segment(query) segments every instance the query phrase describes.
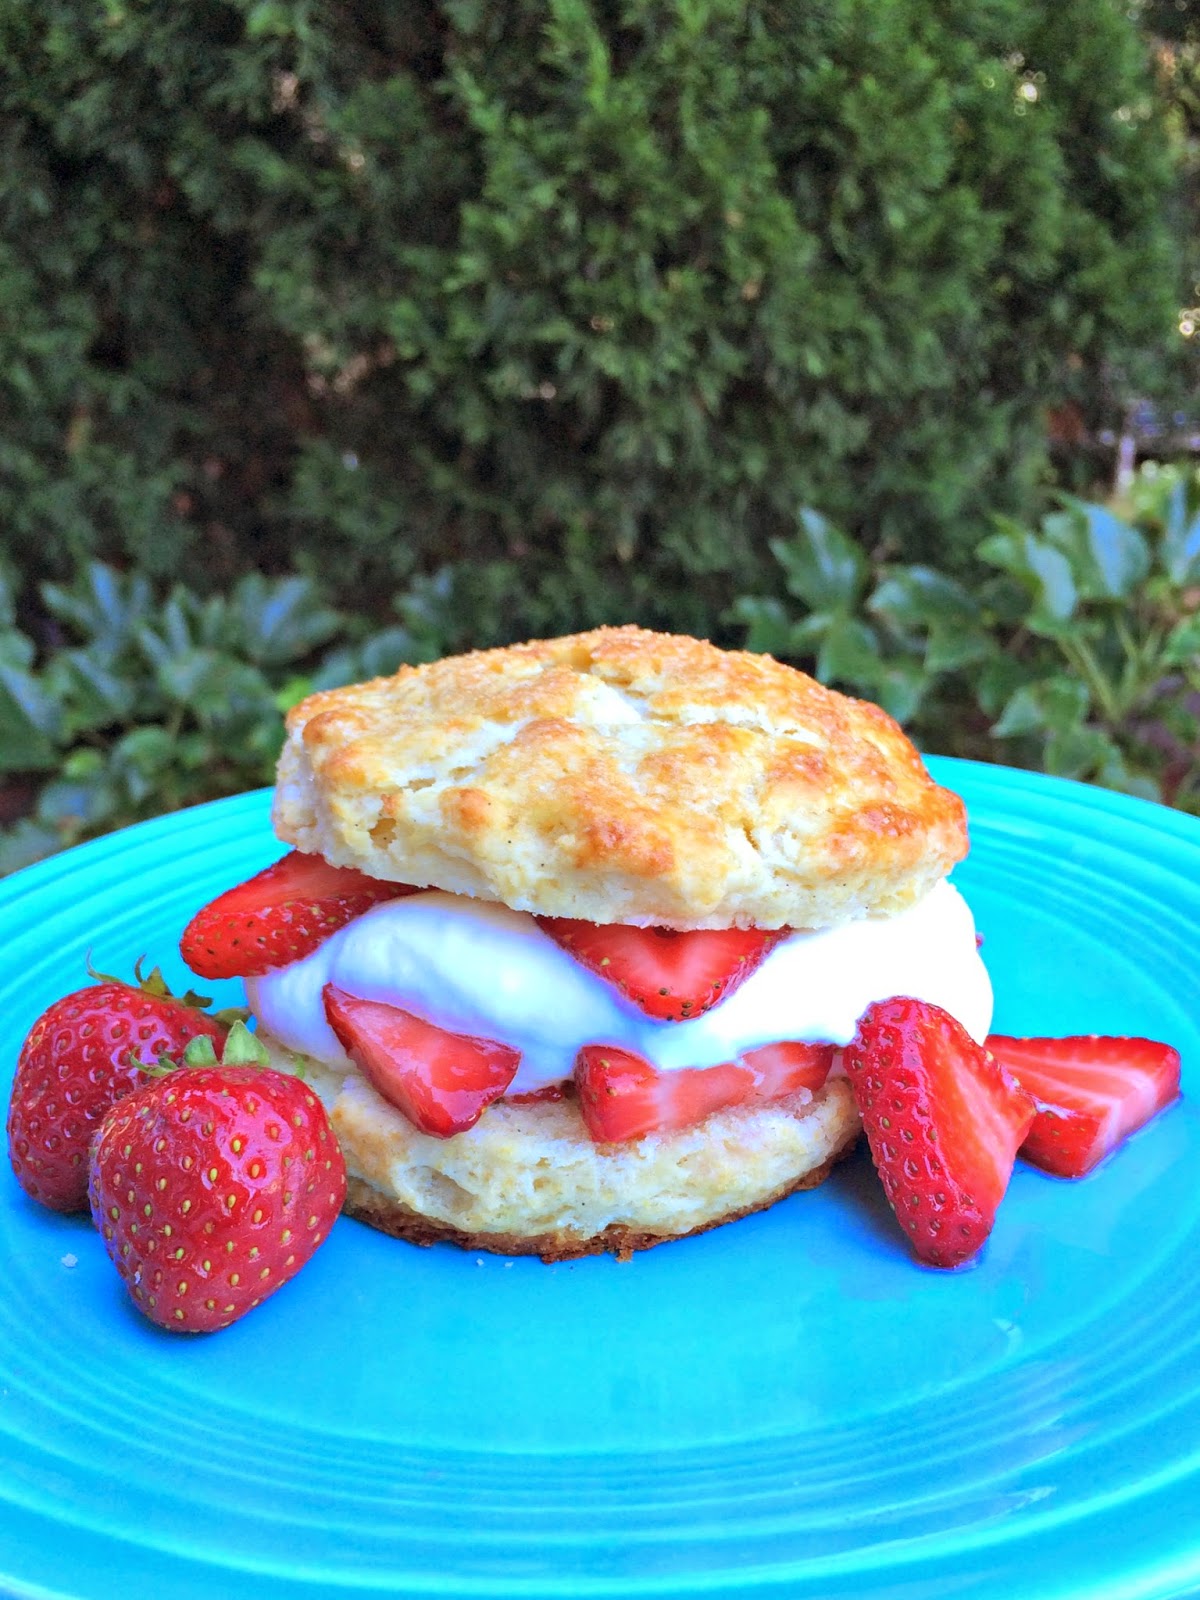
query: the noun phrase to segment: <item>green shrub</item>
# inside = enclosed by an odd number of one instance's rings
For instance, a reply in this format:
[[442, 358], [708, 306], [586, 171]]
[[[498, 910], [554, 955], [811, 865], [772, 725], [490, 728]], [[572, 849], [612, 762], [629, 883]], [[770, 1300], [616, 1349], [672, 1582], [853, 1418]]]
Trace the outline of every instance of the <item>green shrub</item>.
[[[1173, 260], [1159, 212], [1171, 175], [1134, 22], [1116, 0], [820, 0], [432, 0], [424, 6], [294, 0], [41, 0], [0, 10], [0, 816], [30, 814], [0, 835], [0, 869], [109, 826], [269, 779], [284, 707], [306, 690], [463, 648], [624, 619], [772, 647], [888, 702], [933, 747], [1020, 759], [1188, 797], [1192, 665], [1163, 655], [1167, 616], [1184, 604], [1159, 514], [1133, 535], [1159, 563], [1117, 600], [1072, 571], [1075, 632], [1049, 629], [1037, 585], [1102, 524], [1076, 505], [1036, 533], [1047, 407], [1078, 392], [1100, 392], [1172, 322]], [[1139, 666], [1124, 667], [1116, 612], [1128, 603]]]
[[631, 618], [713, 633], [732, 594], [759, 592], [769, 573], [768, 540], [791, 537], [812, 505], [869, 548], [939, 564], [964, 562], [996, 510], [1026, 516], [1043, 459], [1043, 409], [1159, 336], [1172, 309], [1169, 252], [1158, 214], [1169, 176], [1135, 27], [1116, 0], [821, 0], [442, 0], [422, 6], [292, 0], [45, 0], [0, 11], [0, 298], [0, 524], [27, 608], [38, 576], [68, 577], [85, 557], [217, 589], [248, 567], [310, 575], [334, 603], [385, 615], [397, 590], [442, 582], [448, 645]]
[[[39, 670], [32, 641], [17, 626], [10, 593], [0, 584], [0, 775], [31, 772], [40, 778], [33, 813], [0, 834], [0, 874], [83, 838], [161, 812], [271, 782], [283, 732], [283, 712], [314, 687], [393, 670], [403, 657], [421, 652], [400, 626], [358, 644], [349, 620], [320, 601], [309, 579], [244, 576], [226, 596], [201, 597], [183, 585], [156, 588], [143, 575], [124, 576], [96, 561], [70, 586], [43, 584], [42, 602], [61, 628], [63, 642]], [[320, 653], [336, 636], [337, 648]]]
[[798, 606], [773, 597], [738, 600], [732, 612], [745, 628], [746, 645], [813, 667], [822, 680], [881, 701], [927, 749], [1009, 763], [1085, 780], [1200, 812], [1200, 478], [1175, 471], [1143, 474], [1123, 517], [1107, 507], [1067, 498], [1033, 530], [1003, 516], [977, 552], [977, 565], [959, 580], [922, 565], [896, 565], [871, 572], [851, 540], [811, 513], [803, 536], [774, 546], [787, 591]]
[[[926, 749], [1040, 768], [1200, 811], [1200, 479], [1168, 470], [1139, 479], [1125, 515], [1067, 498], [1035, 531], [1001, 517], [969, 571], [957, 578], [918, 563], [872, 567], [853, 541], [815, 513], [803, 513], [801, 532], [772, 546], [784, 593], [737, 599], [723, 622], [728, 633], [886, 705]], [[439, 654], [453, 630], [454, 586], [446, 572], [412, 585], [399, 597], [397, 619], [377, 632], [326, 605], [309, 579], [243, 577], [226, 598], [148, 581], [93, 562], [72, 586], [44, 585], [42, 600], [63, 631], [60, 647], [40, 666], [0, 576], [0, 774], [33, 773], [37, 799], [29, 816], [0, 833], [0, 875], [87, 836], [169, 809], [272, 781], [285, 710], [309, 691], [364, 678]]]

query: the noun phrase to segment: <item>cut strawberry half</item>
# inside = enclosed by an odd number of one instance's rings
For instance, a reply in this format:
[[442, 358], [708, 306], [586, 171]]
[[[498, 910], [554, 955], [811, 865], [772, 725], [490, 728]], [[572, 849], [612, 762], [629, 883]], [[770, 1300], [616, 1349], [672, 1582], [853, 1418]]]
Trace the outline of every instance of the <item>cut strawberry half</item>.
[[591, 1136], [599, 1142], [621, 1142], [692, 1126], [715, 1112], [739, 1104], [773, 1101], [804, 1089], [814, 1092], [825, 1084], [835, 1052], [833, 1044], [776, 1043], [745, 1052], [737, 1061], [703, 1068], [660, 1070], [635, 1053], [598, 1045], [586, 1046], [576, 1058], [575, 1077], [582, 1113]]
[[600, 1045], [588, 1045], [576, 1057], [575, 1076], [581, 1112], [591, 1137], [598, 1142], [627, 1142], [653, 1133], [677, 1131], [699, 1122], [716, 1111], [746, 1098], [754, 1087], [753, 1074], [750, 1068], [729, 1063], [709, 1067], [659, 1071], [635, 1053]]
[[1034, 1120], [1034, 1101], [953, 1018], [936, 1006], [905, 997], [874, 1003], [861, 1018], [856, 1036], [844, 1053], [845, 1066], [875, 1162], [889, 1200], [919, 1259], [939, 1267], [955, 1267], [975, 1254], [987, 1238], [1010, 1179], [1016, 1153]]
[[540, 917], [540, 926], [579, 962], [608, 981], [647, 1015], [663, 1020], [679, 1021], [701, 1016], [729, 994], [755, 970], [773, 946], [786, 936], [789, 930], [722, 929], [681, 932], [665, 928], [592, 923], [575, 919]]
[[754, 1092], [748, 1098], [765, 1101], [781, 1098], [801, 1089], [807, 1089], [814, 1093], [825, 1085], [838, 1047], [827, 1043], [781, 1042], [767, 1045], [742, 1053], [738, 1060], [753, 1071], [755, 1079]]
[[331, 934], [378, 903], [418, 892], [413, 886], [375, 879], [354, 869], [332, 866], [319, 856], [294, 851], [270, 867], [211, 901], [192, 918], [182, 937], [179, 950], [191, 970], [208, 979], [257, 976], [308, 956]]
[[449, 1137], [473, 1127], [485, 1109], [508, 1090], [520, 1062], [520, 1052], [497, 1042], [449, 1032], [399, 1008], [384, 1003], [360, 999], [328, 983], [323, 990], [325, 1015], [344, 1049], [378, 1093], [422, 1131], [436, 1137]]
[[1038, 1112], [1019, 1154], [1029, 1162], [1057, 1176], [1078, 1177], [1089, 1172], [1120, 1143], [1178, 1097], [1180, 1082], [1180, 1056], [1171, 1046], [1145, 1039], [1080, 1036], [1051, 1039], [992, 1035], [986, 1047], [1034, 1099]]

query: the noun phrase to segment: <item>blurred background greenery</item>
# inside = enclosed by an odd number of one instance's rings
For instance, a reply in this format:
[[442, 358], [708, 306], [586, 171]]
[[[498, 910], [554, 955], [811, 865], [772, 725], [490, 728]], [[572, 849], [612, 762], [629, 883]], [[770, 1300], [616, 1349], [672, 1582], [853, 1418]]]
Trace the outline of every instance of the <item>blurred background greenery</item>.
[[1035, 766], [1200, 810], [1200, 226], [1200, 15], [1188, 0], [504, 0], [175, 0], [0, 0], [0, 871], [136, 818], [269, 781], [286, 708], [306, 692], [456, 650], [628, 619], [769, 651], [889, 706], [926, 749]]

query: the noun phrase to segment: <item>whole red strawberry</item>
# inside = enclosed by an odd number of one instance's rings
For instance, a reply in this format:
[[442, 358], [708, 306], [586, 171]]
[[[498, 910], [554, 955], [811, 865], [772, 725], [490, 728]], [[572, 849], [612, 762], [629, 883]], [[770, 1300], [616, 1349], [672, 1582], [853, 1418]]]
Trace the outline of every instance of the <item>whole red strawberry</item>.
[[177, 1331], [208, 1332], [227, 1327], [288, 1281], [306, 1263], [329, 1232], [347, 1191], [344, 1160], [319, 1099], [300, 1079], [273, 1070], [225, 1063], [209, 1067], [182, 1067], [121, 1100], [107, 1115], [92, 1153], [90, 1195], [92, 1214], [110, 1255], [136, 1304], [154, 1322]]
[[101, 1119], [113, 1103], [145, 1082], [139, 1063], [152, 1066], [161, 1054], [180, 1054], [192, 1038], [203, 1035], [220, 1042], [226, 1029], [201, 1009], [198, 997], [174, 998], [156, 970], [135, 986], [108, 978], [58, 1000], [36, 1021], [21, 1050], [12, 1089], [7, 1125], [11, 1165], [20, 1184], [34, 1200], [59, 1212], [87, 1211], [87, 1151]]

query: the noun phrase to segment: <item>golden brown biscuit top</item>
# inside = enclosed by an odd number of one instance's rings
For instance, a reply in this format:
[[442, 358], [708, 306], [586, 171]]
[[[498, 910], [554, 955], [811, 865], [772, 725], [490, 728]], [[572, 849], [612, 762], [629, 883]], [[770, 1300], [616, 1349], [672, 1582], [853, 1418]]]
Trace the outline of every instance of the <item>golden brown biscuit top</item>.
[[274, 819], [280, 837], [300, 848], [381, 877], [472, 894], [543, 914], [686, 928], [737, 925], [815, 927], [900, 908], [928, 890], [967, 850], [965, 812], [959, 798], [934, 784], [900, 727], [879, 707], [841, 695], [767, 656], [721, 650], [706, 642], [629, 626], [452, 657], [359, 685], [315, 694], [294, 709], [279, 769]]

